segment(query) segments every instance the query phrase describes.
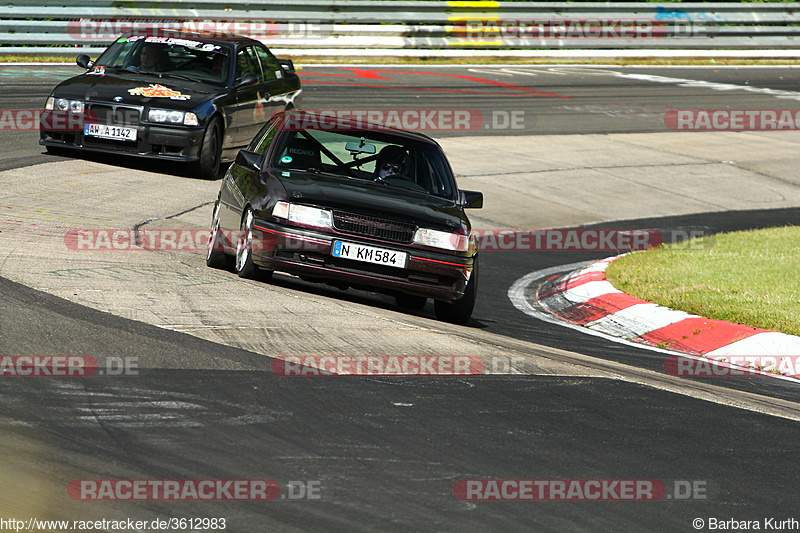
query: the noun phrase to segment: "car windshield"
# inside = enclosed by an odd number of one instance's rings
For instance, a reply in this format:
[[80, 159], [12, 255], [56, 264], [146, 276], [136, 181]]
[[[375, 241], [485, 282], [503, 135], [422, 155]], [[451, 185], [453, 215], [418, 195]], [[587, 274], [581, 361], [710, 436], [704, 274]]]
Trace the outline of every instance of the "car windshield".
[[376, 181], [392, 187], [397, 187], [446, 198], [453, 198], [455, 190], [452, 173], [443, 153], [435, 144], [399, 136], [384, 130], [338, 130], [284, 128], [273, 155], [272, 166], [282, 169], [334, 174], [353, 179]]
[[221, 45], [207, 41], [168, 37], [143, 36], [121, 37], [103, 53], [94, 64], [94, 67], [117, 68], [142, 73], [151, 73], [163, 76], [172, 76], [216, 84], [227, 85], [230, 71], [230, 49]]

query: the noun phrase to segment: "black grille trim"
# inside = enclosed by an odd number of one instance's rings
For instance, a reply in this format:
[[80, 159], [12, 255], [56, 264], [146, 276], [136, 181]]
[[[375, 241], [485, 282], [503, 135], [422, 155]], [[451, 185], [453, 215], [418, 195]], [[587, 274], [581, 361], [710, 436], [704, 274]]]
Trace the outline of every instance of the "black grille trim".
[[141, 112], [140, 108], [121, 105], [95, 104], [90, 104], [90, 117], [100, 124], [113, 125], [137, 125], [140, 121]]
[[415, 284], [447, 289], [452, 288], [455, 283], [455, 279], [449, 277], [424, 274], [420, 274], [410, 271], [387, 266], [349, 260], [341, 258], [328, 257], [325, 266], [339, 271], [376, 277], [378, 278], [415, 283]]
[[403, 223], [381, 218], [349, 213], [334, 210], [333, 215], [334, 228], [343, 233], [372, 237], [388, 241], [407, 244], [412, 242], [417, 228], [415, 224]]

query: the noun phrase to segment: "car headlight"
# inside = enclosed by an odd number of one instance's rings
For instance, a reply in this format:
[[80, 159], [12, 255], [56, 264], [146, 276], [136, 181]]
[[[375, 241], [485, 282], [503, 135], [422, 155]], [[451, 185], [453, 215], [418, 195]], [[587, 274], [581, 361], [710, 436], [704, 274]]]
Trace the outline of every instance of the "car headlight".
[[277, 202], [273, 210], [273, 216], [277, 218], [284, 218], [292, 222], [315, 227], [326, 228], [332, 228], [332, 213], [329, 211], [312, 207], [287, 203], [289, 202]]
[[73, 100], [62, 98], [55, 98], [51, 95], [47, 100], [45, 106], [46, 110], [70, 111], [76, 113], [83, 113], [84, 109], [84, 102], [81, 100]]
[[147, 120], [151, 122], [173, 124], [196, 125], [199, 123], [197, 117], [194, 113], [181, 111], [156, 108], [152, 108], [148, 111]]
[[148, 113], [148, 121], [160, 123], [179, 124], [183, 124], [185, 112], [180, 111], [155, 108], [151, 108]]
[[272, 213], [274, 217], [279, 218], [288, 219], [289, 203], [287, 202], [277, 202], [274, 207]]
[[414, 238], [414, 243], [432, 247], [455, 251], [460, 251], [464, 252], [469, 250], [469, 241], [468, 236], [460, 233], [453, 232], [453, 233], [423, 228], [419, 228], [416, 232]]

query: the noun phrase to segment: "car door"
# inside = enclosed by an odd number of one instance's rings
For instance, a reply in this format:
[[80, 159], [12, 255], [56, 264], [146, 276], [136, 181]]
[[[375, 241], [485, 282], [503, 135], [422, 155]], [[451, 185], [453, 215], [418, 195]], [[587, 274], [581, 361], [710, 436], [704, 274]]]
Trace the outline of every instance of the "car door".
[[283, 70], [277, 58], [265, 47], [259, 44], [254, 46], [262, 70], [263, 78], [263, 87], [262, 96], [265, 100], [264, 105], [267, 112], [267, 119], [276, 112], [283, 111], [292, 101], [293, 81], [287, 79]]
[[[220, 197], [222, 208], [220, 213], [221, 227], [238, 230], [245, 205], [252, 200], [254, 196], [259, 195], [261, 186], [258, 176], [259, 172], [249, 168], [234, 163], [226, 173], [223, 179]], [[263, 169], [265, 156], [279, 128], [276, 117], [254, 137], [246, 149], [262, 155], [261, 164]]]
[[[238, 49], [234, 58], [235, 71], [234, 78], [235, 107], [231, 121], [233, 125], [232, 129], [233, 143], [238, 149], [248, 145], [253, 136], [252, 126], [254, 122], [253, 118], [255, 109], [255, 104], [259, 94], [260, 67], [255, 53], [249, 45]], [[247, 74], [254, 74], [257, 78], [256, 83], [242, 86], [238, 86]]]
[[[237, 88], [236, 92], [237, 104], [235, 123], [236, 123], [235, 142], [238, 146], [246, 146], [253, 138], [268, 119], [277, 111], [283, 109], [283, 101], [278, 97], [284, 82], [282, 71], [276, 59], [269, 54], [263, 46], [249, 45], [238, 50], [236, 57], [236, 81], [241, 80], [246, 74], [256, 74], [257, 82], [253, 84]], [[259, 54], [264, 58], [260, 59]]]

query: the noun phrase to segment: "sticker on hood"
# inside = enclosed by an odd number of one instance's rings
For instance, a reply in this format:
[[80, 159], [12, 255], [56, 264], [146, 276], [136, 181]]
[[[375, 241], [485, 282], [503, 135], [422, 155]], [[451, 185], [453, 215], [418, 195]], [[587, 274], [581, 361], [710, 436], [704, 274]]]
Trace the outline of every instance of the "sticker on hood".
[[128, 90], [129, 94], [137, 96], [140, 96], [156, 98], [168, 98], [174, 100], [189, 100], [192, 96], [183, 94], [180, 92], [158, 84], [150, 84], [150, 87], [139, 87]]

